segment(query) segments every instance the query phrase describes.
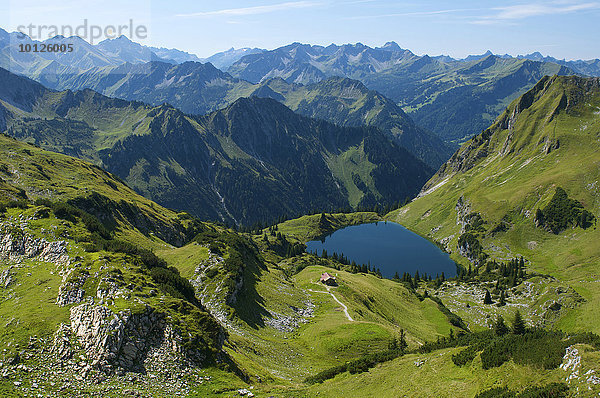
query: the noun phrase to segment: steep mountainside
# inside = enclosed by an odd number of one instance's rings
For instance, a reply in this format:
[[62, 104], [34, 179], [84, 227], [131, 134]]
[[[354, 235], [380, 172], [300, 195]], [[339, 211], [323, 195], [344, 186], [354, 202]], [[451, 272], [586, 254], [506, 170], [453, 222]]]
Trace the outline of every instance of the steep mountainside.
[[[43, 150], [2, 135], [0, 139], [0, 261], [2, 280], [0, 317], [5, 325], [0, 333], [0, 341], [5, 356], [16, 367], [3, 369], [7, 377], [23, 380], [21, 370], [35, 371], [45, 381], [41, 388], [51, 388], [49, 382], [65, 383], [57, 374], [67, 375], [64, 394], [77, 396], [77, 386], [70, 384], [85, 377], [97, 378], [98, 372], [110, 375], [124, 370], [147, 372], [162, 367], [176, 372], [178, 362], [201, 367], [230, 361], [222, 349], [225, 332], [214, 318], [194, 296], [192, 285], [175, 270], [152, 254], [151, 249], [185, 244], [199, 232], [212, 228], [186, 215], [168, 210], [138, 195], [112, 175], [97, 167], [77, 159]], [[3, 396], [13, 396], [3, 386]], [[22, 384], [10, 382], [11, 389]]]
[[288, 83], [281, 79], [275, 79], [256, 85], [232, 77], [209, 64], [187, 63], [176, 65], [156, 62], [140, 65], [127, 64], [115, 67], [95, 68], [76, 76], [66, 76], [53, 84], [52, 88], [78, 90], [88, 88], [110, 96], [131, 100], [139, 100], [156, 106], [166, 102], [189, 114], [203, 114], [226, 107], [240, 97], [255, 96], [276, 99], [301, 115], [321, 119], [344, 126], [357, 127], [365, 125], [377, 127], [391, 136], [399, 144], [431, 167], [438, 168], [453, 152], [438, 137], [421, 129], [392, 101], [373, 91], [369, 90], [359, 82], [341, 78], [331, 78], [310, 86], [305, 86]]
[[347, 128], [299, 116], [275, 100], [258, 98], [240, 99], [225, 109], [203, 117], [190, 117], [167, 105], [152, 107], [140, 103], [108, 98], [89, 90], [77, 92], [52, 92], [29, 80], [4, 72], [3, 80], [8, 82], [0, 93], [3, 120], [9, 134], [23, 140], [96, 162], [122, 178], [137, 191], [167, 206], [188, 211], [204, 219], [235, 221], [246, 224], [274, 219], [280, 216], [308, 212], [315, 209], [358, 208], [390, 205], [416, 194], [433, 171], [393, 142], [382, 132], [375, 128]]
[[529, 91], [511, 104], [492, 126], [463, 145], [424, 187], [419, 198], [400, 210], [389, 215], [390, 219], [396, 220], [441, 243], [465, 266], [483, 267], [487, 258], [501, 260], [521, 255], [530, 261], [531, 268], [567, 283], [586, 301], [562, 318], [555, 326], [567, 329], [600, 331], [600, 326], [593, 314], [600, 302], [600, 291], [597, 286], [600, 252], [597, 244], [599, 231], [595, 226], [595, 218], [600, 215], [600, 195], [598, 191], [600, 152], [600, 81], [596, 78], [560, 77], [545, 77]]
[[437, 134], [446, 141], [459, 141], [472, 136], [488, 126], [510, 102], [529, 89], [544, 75], [565, 75], [574, 73], [570, 68], [553, 63], [499, 57], [490, 53], [464, 60], [417, 56], [394, 43], [378, 48], [371, 48], [362, 44], [324, 47], [296, 43], [278, 49], [244, 57], [230, 67], [228, 71], [234, 76], [253, 82], [260, 82], [277, 76], [294, 83], [314, 83], [331, 76], [342, 76], [362, 81], [368, 87], [395, 101], [414, 117], [418, 124]]
[[403, 110], [392, 101], [375, 91], [367, 89], [363, 84], [358, 81], [345, 78], [333, 77], [314, 84], [306, 86], [286, 83], [283, 79], [273, 79], [259, 85], [252, 95], [277, 99], [296, 112], [309, 117], [325, 120], [344, 126], [359, 126], [363, 125], [376, 127], [390, 136], [400, 145], [433, 168], [437, 168], [450, 157], [454, 149], [444, 143], [435, 135], [417, 126]]
[[[453, 326], [432, 299], [421, 299], [401, 282], [380, 279], [373, 273], [352, 273], [349, 265], [303, 253], [303, 241], [275, 233], [242, 234], [197, 220], [185, 213], [176, 213], [136, 194], [116, 177], [84, 161], [38, 148], [0, 135], [0, 319], [5, 326], [0, 331], [0, 345], [3, 355], [0, 391], [3, 396], [22, 396], [33, 390], [41, 396], [70, 396], [74, 397], [123, 395], [174, 396], [230, 396], [253, 391], [259, 396], [275, 393], [281, 396], [295, 396], [305, 377], [331, 366], [371, 355], [373, 351], [389, 352], [389, 342], [401, 338], [412, 347], [440, 337]], [[316, 215], [305, 218], [307, 230], [313, 228], [314, 220], [325, 217], [333, 228], [380, 218], [374, 213]], [[340, 288], [333, 293], [314, 283], [323, 271], [337, 272]], [[337, 309], [341, 299], [347, 304], [347, 315]], [[402, 354], [399, 350], [392, 350], [393, 358]], [[287, 223], [297, 227], [301, 220]]]
[[[538, 205], [543, 209], [537, 244], [570, 247], [557, 260], [592, 259], [567, 269], [582, 296], [553, 277], [536, 274], [537, 256], [528, 257], [527, 275], [520, 274], [504, 306], [481, 304], [483, 286], [472, 282], [383, 279], [367, 265], [360, 268], [335, 254], [320, 256], [304, 253], [305, 241], [345, 226], [382, 220], [376, 213], [316, 214], [243, 234], [171, 211], [133, 192], [116, 177], [91, 164], [0, 135], [0, 321], [4, 326], [0, 330], [0, 396], [154, 396], [158, 397], [305, 396], [337, 397], [354, 394], [365, 396], [472, 396], [483, 391], [522, 392], [528, 396], [554, 396], [581, 391], [599, 394], [598, 380], [600, 337], [576, 331], [598, 330], [595, 298], [597, 264], [595, 230], [575, 227], [555, 236], [544, 226], [567, 206], [583, 215], [581, 207], [562, 193]], [[191, 118], [168, 106], [156, 107], [107, 98], [93, 92], [51, 92], [22, 77], [11, 77], [0, 96], [6, 123], [33, 138], [43, 130], [47, 139], [55, 127], [34, 128], [28, 122], [58, 122], [72, 127], [72, 137], [53, 144], [65, 147], [86, 131], [109, 148], [137, 156], [147, 150], [188, 162], [197, 142], [176, 147], [170, 140], [191, 140], [190, 126], [210, 144], [219, 170], [243, 163], [262, 175], [287, 160], [292, 178], [302, 182], [302, 174], [293, 174], [318, 151], [334, 149], [361, 139], [365, 149], [378, 142], [368, 129], [345, 129], [296, 115], [276, 101], [254, 98], [239, 100], [228, 108], [205, 117]], [[546, 137], [555, 117], [560, 122], [552, 139], [527, 147], [514, 133], [516, 152], [525, 147], [547, 158], [567, 149], [595, 156], [597, 148], [584, 141], [586, 134], [598, 135], [598, 81], [551, 82], [510, 110], [502, 124], [519, 131], [529, 124], [519, 118], [534, 115], [534, 128], [525, 131]], [[512, 315], [517, 308], [524, 312], [523, 335], [488, 330], [492, 314]], [[578, 193], [572, 189], [580, 181], [572, 176], [560, 181], [571, 197], [583, 200], [583, 207], [597, 214], [598, 203], [587, 201], [590, 184]], [[483, 211], [479, 218], [470, 213], [461, 219], [472, 233], [488, 228]], [[317, 282], [324, 271], [335, 275], [337, 286], [325, 286]], [[540, 329], [526, 330], [530, 325], [562, 326], [569, 335]], [[562, 124], [574, 115], [587, 123], [569, 131]], [[283, 159], [277, 154], [304, 148], [315, 150]], [[476, 170], [477, 156], [465, 155], [465, 170]], [[93, 126], [55, 115], [86, 116]], [[350, 156], [356, 167], [364, 156], [355, 148]], [[435, 212], [416, 214], [421, 221], [439, 217]], [[552, 161], [547, 169], [549, 178], [560, 174]], [[465, 193], [459, 208], [474, 206]], [[115, 124], [124, 128], [113, 135], [106, 134]], [[393, 158], [393, 153], [377, 148], [376, 154]], [[161, 163], [164, 171], [184, 172]], [[263, 128], [244, 129], [248, 122]], [[500, 125], [493, 135], [505, 133]], [[152, 163], [141, 161], [140, 170]], [[32, 118], [36, 111], [46, 118]]]

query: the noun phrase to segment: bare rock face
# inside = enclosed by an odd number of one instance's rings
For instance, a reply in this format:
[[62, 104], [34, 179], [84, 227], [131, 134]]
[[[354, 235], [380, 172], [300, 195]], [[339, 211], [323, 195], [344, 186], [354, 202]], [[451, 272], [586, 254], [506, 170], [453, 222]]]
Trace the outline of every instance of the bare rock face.
[[69, 278], [73, 272], [70, 272], [63, 277], [63, 282], [59, 288], [56, 303], [57, 305], [62, 306], [79, 303], [84, 300], [85, 292], [83, 287], [89, 275], [87, 272], [80, 273], [76, 276]]
[[40, 261], [63, 265], [70, 263], [70, 258], [67, 252], [67, 242], [62, 240], [50, 242], [42, 238], [36, 238], [16, 227], [11, 228], [10, 226], [4, 225], [0, 227], [0, 258], [11, 261], [18, 262], [25, 258], [30, 259], [35, 258]]
[[469, 201], [464, 198], [464, 196], [460, 196], [455, 207], [457, 214], [457, 224], [461, 225], [461, 233], [465, 233], [465, 228], [467, 224], [467, 215], [471, 213], [471, 205]]
[[73, 355], [73, 351], [70, 344], [72, 333], [70, 327], [62, 323], [57, 330], [54, 335], [54, 339], [52, 347], [52, 352], [56, 354], [60, 360], [65, 360], [70, 359]]
[[190, 352], [183, 348], [182, 341], [178, 335], [166, 321], [164, 315], [147, 306], [142, 313], [133, 313], [129, 310], [116, 313], [104, 305], [97, 305], [90, 301], [71, 308], [70, 319], [71, 323], [70, 330], [74, 339], [86, 351], [86, 355], [92, 360], [92, 364], [108, 372], [118, 368], [134, 371], [144, 372], [151, 362], [159, 362], [166, 356], [175, 357], [182, 361], [199, 363], [204, 360], [204, 355], [198, 352]]

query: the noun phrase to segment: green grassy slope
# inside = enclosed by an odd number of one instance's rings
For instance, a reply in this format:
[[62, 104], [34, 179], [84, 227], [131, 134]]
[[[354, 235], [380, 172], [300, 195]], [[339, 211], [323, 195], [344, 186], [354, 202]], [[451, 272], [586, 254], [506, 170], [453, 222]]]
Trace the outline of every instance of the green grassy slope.
[[388, 215], [387, 218], [401, 223], [423, 235], [444, 244], [456, 260], [468, 264], [457, 252], [457, 241], [461, 233], [461, 227], [457, 221], [457, 204], [461, 196], [468, 205], [468, 212], [479, 212], [486, 223], [481, 239], [485, 252], [493, 258], [507, 259], [521, 254], [530, 261], [529, 269], [550, 274], [575, 289], [587, 301], [564, 317], [556, 326], [569, 330], [585, 330], [600, 331], [600, 324], [594, 314], [600, 299], [600, 292], [597, 288], [599, 253], [597, 243], [599, 231], [594, 227], [586, 229], [570, 228], [557, 235], [535, 226], [535, 212], [549, 202], [557, 186], [563, 187], [571, 197], [579, 201], [596, 216], [600, 213], [600, 205], [597, 187], [600, 176], [597, 168], [600, 130], [600, 88], [597, 80], [572, 77], [544, 78], [531, 90], [511, 105], [490, 128], [466, 143], [452, 158], [425, 186], [419, 198], [403, 208]]
[[[74, 352], [61, 360], [54, 352], [54, 335], [61, 324], [74, 324], [77, 311], [93, 318], [93, 311], [105, 311], [113, 317], [111, 322], [103, 322], [98, 332], [100, 337], [104, 327], [109, 329], [107, 339], [116, 338], [131, 339], [131, 326], [127, 320], [142, 317], [150, 311], [158, 316], [155, 327], [161, 328], [158, 319], [162, 319], [173, 329], [173, 337], [182, 343], [180, 353], [203, 352], [196, 360], [208, 367], [227, 358], [221, 350], [222, 329], [217, 322], [196, 299], [185, 295], [179, 273], [161, 263], [147, 249], [174, 247], [167, 242], [180, 245], [208, 226], [188, 216], [168, 210], [140, 196], [110, 174], [90, 164], [77, 159], [43, 150], [0, 135], [0, 234], [3, 244], [0, 250], [0, 268], [3, 284], [1, 291], [0, 318], [5, 326], [0, 333], [0, 344], [3, 348], [3, 369], [13, 388], [6, 389], [20, 395], [33, 385], [42, 395], [60, 390], [71, 396], [116, 393], [128, 387], [112, 379], [103, 378], [96, 383], [80, 383], [79, 368], [72, 359], [92, 361], [98, 353], [75, 336], [68, 341]], [[149, 330], [141, 328], [135, 334], [137, 348], [145, 344], [154, 344]], [[158, 381], [145, 392], [164, 394], [164, 383]], [[99, 358], [100, 363], [90, 367], [91, 377], [96, 377], [105, 364]], [[123, 327], [117, 331], [117, 322], [123, 322]], [[175, 364], [167, 361], [165, 369]], [[237, 378], [228, 372], [230, 381]], [[55, 372], [57, 366], [63, 368], [59, 373]]]

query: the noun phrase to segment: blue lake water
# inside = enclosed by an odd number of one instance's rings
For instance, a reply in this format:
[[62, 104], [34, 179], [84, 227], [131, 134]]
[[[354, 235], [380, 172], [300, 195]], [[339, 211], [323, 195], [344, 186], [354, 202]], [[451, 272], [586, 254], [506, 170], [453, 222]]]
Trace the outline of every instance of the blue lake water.
[[307, 252], [317, 251], [320, 256], [324, 249], [330, 255], [334, 252], [341, 254], [360, 265], [370, 263], [372, 267], [380, 269], [384, 277], [392, 278], [397, 271], [400, 276], [406, 271], [412, 275], [418, 270], [422, 276], [424, 272], [434, 277], [443, 272], [446, 277], [456, 276], [456, 265], [450, 258], [448, 254], [439, 249], [436, 245], [398, 224], [390, 222], [379, 222], [347, 227], [337, 231], [327, 237], [322, 241], [312, 241], [307, 243]]

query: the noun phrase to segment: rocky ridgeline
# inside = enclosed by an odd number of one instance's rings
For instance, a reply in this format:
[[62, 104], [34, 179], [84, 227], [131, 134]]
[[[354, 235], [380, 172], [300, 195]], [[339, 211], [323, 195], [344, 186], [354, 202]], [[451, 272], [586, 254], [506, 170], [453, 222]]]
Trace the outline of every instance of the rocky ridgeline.
[[196, 267], [194, 277], [191, 281], [202, 304], [221, 325], [226, 328], [238, 331], [228, 318], [229, 311], [227, 310], [226, 305], [231, 299], [223, 297], [225, 289], [224, 284], [225, 281], [221, 278], [214, 282], [211, 277], [214, 272], [215, 276], [224, 261], [224, 258], [213, 253], [209, 249], [207, 259], [203, 261]]
[[[75, 361], [74, 369], [79, 377], [84, 379], [94, 372], [113, 375], [129, 371], [145, 373], [153, 369], [161, 373], [165, 363], [174, 363], [179, 370], [201, 365], [206, 358], [206, 354], [185, 344], [182, 338], [169, 322], [167, 314], [156, 310], [143, 299], [134, 295], [133, 286], [125, 286], [120, 271], [95, 272], [93, 278], [99, 282], [91, 285], [86, 293], [84, 286], [90, 277], [89, 269], [69, 256], [69, 243], [64, 240], [51, 241], [35, 237], [28, 229], [28, 219], [21, 218], [17, 220], [10, 220], [0, 223], [0, 259], [10, 265], [0, 272], [0, 286], [8, 287], [13, 283], [16, 268], [22, 267], [25, 259], [51, 264], [62, 278], [55, 303], [59, 306], [70, 306], [69, 324], [61, 324], [54, 336], [53, 341], [36, 354], [56, 364]], [[116, 298], [122, 298], [135, 304], [142, 311], [126, 309], [117, 312], [110, 307]], [[145, 297], [159, 295], [155, 289]], [[83, 356], [85, 360], [74, 359]]]

